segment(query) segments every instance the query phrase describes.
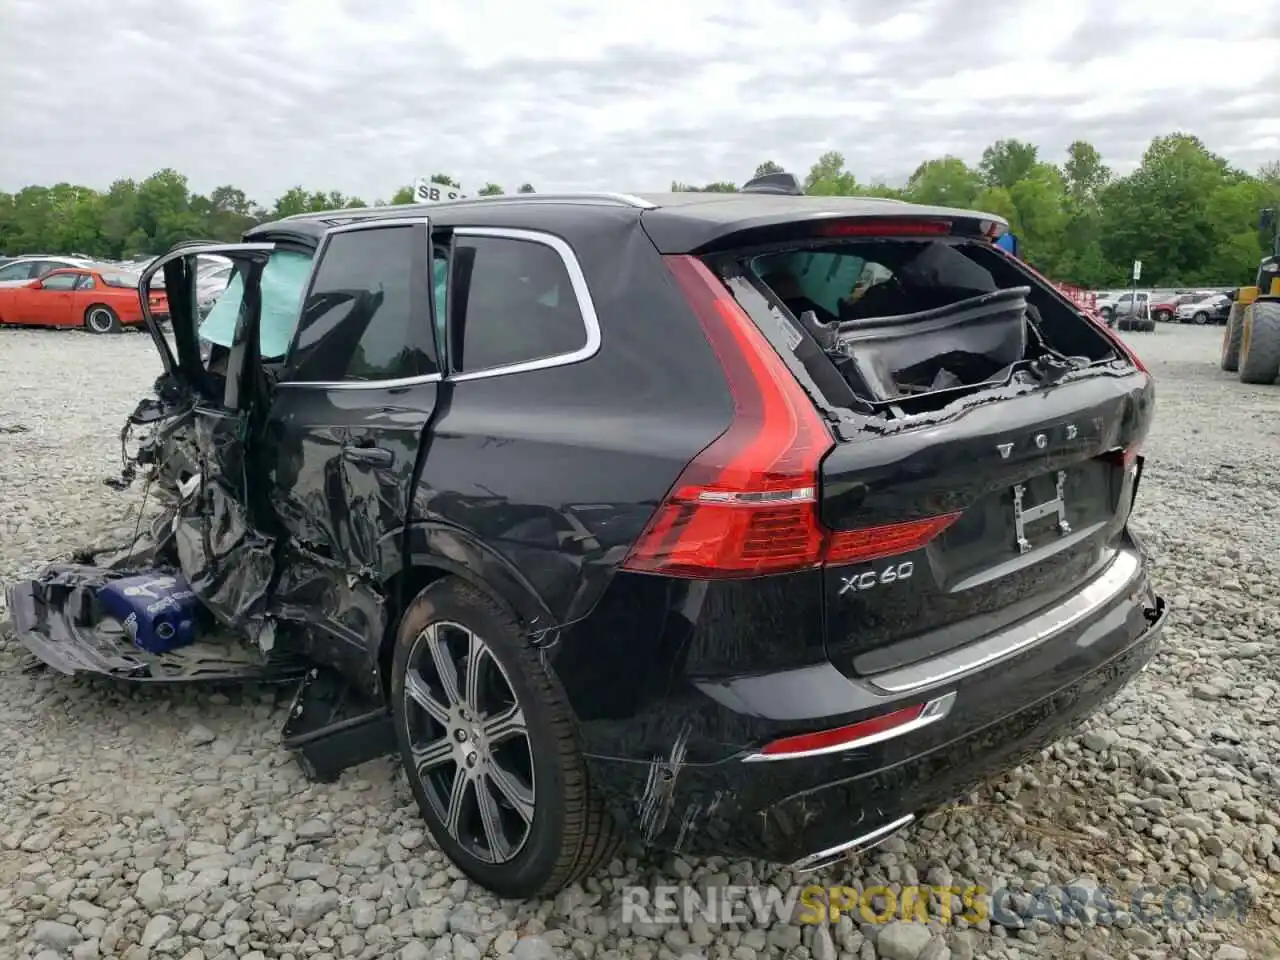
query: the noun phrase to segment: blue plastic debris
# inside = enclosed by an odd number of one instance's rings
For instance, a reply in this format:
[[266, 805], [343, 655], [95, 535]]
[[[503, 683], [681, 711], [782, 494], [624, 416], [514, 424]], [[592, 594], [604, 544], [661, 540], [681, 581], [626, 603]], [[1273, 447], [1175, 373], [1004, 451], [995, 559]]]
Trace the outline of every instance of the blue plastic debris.
[[199, 602], [185, 579], [179, 575], [153, 574], [129, 577], [109, 582], [98, 591], [98, 603], [105, 614], [119, 621], [135, 646], [150, 653], [159, 654], [194, 643], [196, 636], [196, 624]]

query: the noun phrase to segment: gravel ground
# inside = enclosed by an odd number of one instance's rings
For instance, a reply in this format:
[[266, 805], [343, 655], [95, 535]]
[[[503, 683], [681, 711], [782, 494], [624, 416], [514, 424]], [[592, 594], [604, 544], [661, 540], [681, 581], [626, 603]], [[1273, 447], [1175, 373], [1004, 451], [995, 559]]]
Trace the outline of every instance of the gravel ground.
[[[426, 838], [407, 790], [389, 762], [370, 763], [330, 786], [309, 785], [276, 743], [288, 696], [269, 689], [146, 690], [20, 671], [18, 651], [6, 638], [0, 648], [0, 948], [1, 957], [314, 958], [624, 958], [877, 958], [925, 960], [1028, 956], [1244, 958], [1280, 955], [1280, 802], [1280, 661], [1271, 635], [1280, 605], [1275, 547], [1280, 529], [1280, 387], [1247, 387], [1217, 370], [1217, 329], [1166, 328], [1129, 337], [1158, 379], [1158, 408], [1135, 523], [1154, 553], [1157, 580], [1175, 612], [1165, 648], [1147, 671], [1077, 735], [851, 866], [826, 872], [816, 882], [965, 885], [1104, 884], [1123, 894], [1144, 885], [1249, 892], [1244, 917], [1148, 920], [1118, 911], [1062, 923], [865, 924], [845, 918], [828, 927], [775, 924], [649, 926], [621, 921], [619, 889], [627, 884], [792, 884], [787, 872], [752, 862], [629, 857], [552, 902], [504, 903], [466, 882]], [[118, 470], [118, 430], [159, 368], [145, 337], [0, 329], [0, 581], [24, 576], [129, 522], [139, 494], [110, 492], [100, 480]]]

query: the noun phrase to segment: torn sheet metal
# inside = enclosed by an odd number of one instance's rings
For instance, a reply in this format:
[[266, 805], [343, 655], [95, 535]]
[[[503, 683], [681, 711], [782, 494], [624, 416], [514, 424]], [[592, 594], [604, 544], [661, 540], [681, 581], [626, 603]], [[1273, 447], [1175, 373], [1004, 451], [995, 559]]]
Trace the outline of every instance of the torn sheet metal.
[[255, 640], [264, 626], [268, 593], [275, 574], [275, 539], [260, 532], [252, 521], [244, 482], [243, 451], [244, 425], [242, 419], [198, 408], [190, 421], [190, 439], [199, 472], [182, 482], [174, 529], [179, 567], [202, 603], [223, 625], [244, 632]]
[[197, 642], [162, 654], [151, 654], [135, 645], [120, 622], [106, 615], [98, 599], [98, 591], [109, 583], [127, 577], [125, 572], [84, 565], [51, 565], [35, 579], [9, 586], [6, 597], [16, 639], [44, 664], [66, 675], [87, 672], [136, 682], [233, 681], [284, 681], [302, 676], [307, 664], [281, 656], [266, 657], [235, 635], [218, 631], [213, 623], [201, 624]]
[[370, 662], [370, 639], [384, 637], [387, 627], [386, 597], [376, 583], [351, 573], [335, 563], [302, 548], [294, 541], [285, 541], [280, 550], [279, 574], [268, 602], [267, 613], [272, 620], [303, 625], [300, 635], [304, 653], [318, 662], [342, 666], [346, 677], [361, 679], [360, 687], [368, 694], [381, 694], [376, 662]]

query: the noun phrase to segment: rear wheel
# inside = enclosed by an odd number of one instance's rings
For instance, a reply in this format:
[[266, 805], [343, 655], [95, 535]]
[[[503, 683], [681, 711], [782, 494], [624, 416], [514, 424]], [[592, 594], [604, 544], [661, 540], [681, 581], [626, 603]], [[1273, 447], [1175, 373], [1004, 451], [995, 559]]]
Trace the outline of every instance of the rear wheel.
[[1237, 372], [1239, 367], [1243, 329], [1242, 315], [1245, 309], [1244, 304], [1234, 303], [1231, 308], [1223, 334], [1221, 353], [1221, 369], [1231, 372]]
[[109, 306], [97, 304], [87, 308], [85, 315], [85, 326], [91, 333], [100, 334], [119, 333], [122, 329], [118, 316]]
[[1161, 322], [1169, 322], [1172, 318], [1172, 313], [1168, 311], [1157, 311], [1154, 315], [1154, 319]]
[[398, 632], [392, 667], [392, 706], [402, 762], [419, 807], [438, 846], [468, 877], [502, 897], [519, 899], [549, 895], [595, 871], [621, 842], [621, 830], [590, 789], [569, 706], [558, 684], [524, 640], [515, 618], [484, 593], [454, 577], [428, 585], [409, 605]]
[[1242, 382], [1254, 384], [1274, 384], [1280, 374], [1280, 301], [1256, 301], [1246, 308], [1243, 317], [1238, 376]]

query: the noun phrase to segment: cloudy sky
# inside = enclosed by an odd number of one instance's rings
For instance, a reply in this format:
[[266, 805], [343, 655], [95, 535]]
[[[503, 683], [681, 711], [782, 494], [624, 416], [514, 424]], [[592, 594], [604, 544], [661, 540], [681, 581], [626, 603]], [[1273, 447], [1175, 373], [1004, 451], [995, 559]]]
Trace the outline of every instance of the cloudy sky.
[[858, 178], [900, 181], [923, 159], [951, 152], [974, 162], [986, 144], [1002, 136], [1033, 140], [1054, 160], [1074, 138], [1090, 139], [1117, 170], [1131, 169], [1150, 137], [1182, 127], [1245, 168], [1280, 158], [1280, 6], [1270, 0], [579, 0], [56, 0], [0, 0], [0, 190], [65, 180], [97, 187], [172, 165], [200, 192], [229, 181], [266, 203], [295, 183], [375, 199], [431, 171], [451, 172], [470, 191], [491, 180], [512, 190], [526, 180], [540, 189], [664, 189], [670, 181], [742, 180], [765, 158], [802, 173], [823, 150], [841, 150]]

